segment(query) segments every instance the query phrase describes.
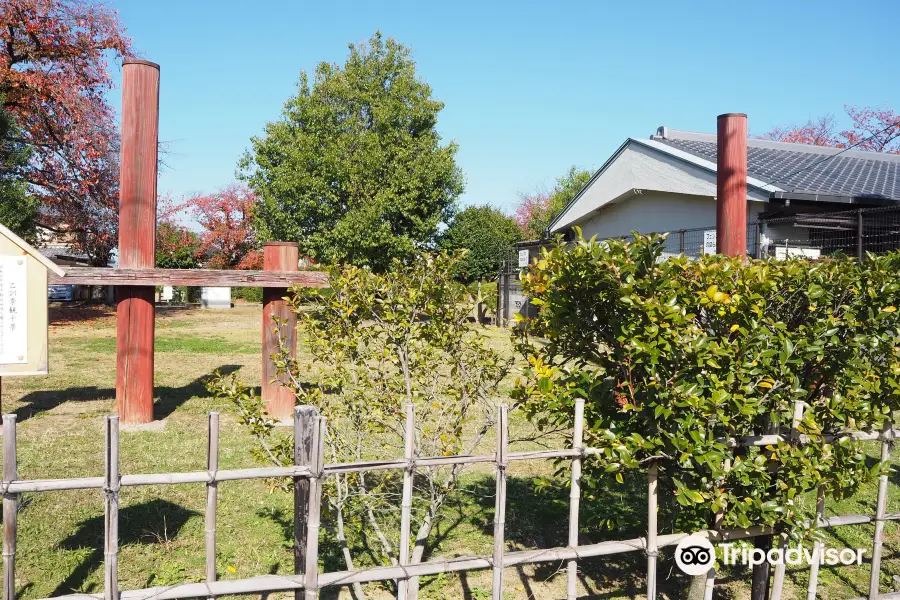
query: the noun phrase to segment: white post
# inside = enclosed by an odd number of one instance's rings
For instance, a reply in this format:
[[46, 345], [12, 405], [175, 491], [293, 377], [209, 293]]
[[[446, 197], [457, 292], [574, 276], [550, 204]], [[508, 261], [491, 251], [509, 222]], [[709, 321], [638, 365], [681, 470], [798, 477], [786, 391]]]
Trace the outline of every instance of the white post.
[[[404, 458], [407, 462], [407, 466], [404, 471], [401, 510], [401, 525], [399, 555], [399, 563], [403, 568], [409, 564], [409, 557], [411, 530], [411, 519], [414, 466], [413, 460], [414, 444], [414, 406], [411, 402], [406, 407], [406, 415], [404, 437]], [[398, 600], [406, 600], [408, 596], [409, 581], [405, 578], [398, 581]]]
[[217, 510], [217, 483], [214, 479], [218, 468], [219, 422], [219, 412], [212, 411], [208, 415], [208, 452], [207, 469], [213, 480], [207, 483], [207, 498], [205, 519], [206, 578], [208, 583], [216, 582], [216, 532]]
[[105, 508], [104, 593], [105, 600], [119, 600], [117, 566], [119, 513], [118, 496], [120, 484], [119, 471], [119, 417], [115, 415], [108, 415], [105, 422], [106, 426], [106, 452], [104, 488]]
[[324, 442], [326, 430], [326, 421], [324, 417], [318, 417], [316, 425], [311, 464], [312, 475], [310, 479], [309, 488], [308, 513], [306, 535], [306, 562], [304, 574], [304, 594], [306, 600], [316, 600], [318, 593], [318, 543], [320, 524], [324, 451]]
[[[888, 490], [888, 475], [885, 473], [880, 476], [876, 506], [875, 527], [868, 600], [877, 600], [879, 593], [879, 589], [885, 516]], [[889, 463], [892, 441], [892, 419], [888, 419], [884, 425], [882, 434], [881, 461], [883, 465]]]
[[[807, 600], [816, 600], [816, 593], [819, 568], [819, 561], [817, 557], [823, 550], [824, 545], [821, 541], [815, 540], [813, 547], [813, 559], [810, 566], [810, 572], [807, 596]], [[825, 493], [824, 487], [820, 486], [817, 491], [816, 527], [821, 526], [824, 515]]]
[[[3, 505], [3, 557], [4, 583], [3, 600], [15, 600], [15, 561], [17, 534], [17, 501], [18, 495], [9, 493], [4, 490], [2, 505]], [[7, 414], [2, 416], [3, 422], [3, 479], [6, 486], [17, 479], [16, 418], [16, 414]]]
[[658, 553], [657, 540], [657, 525], [658, 499], [657, 495], [658, 469], [656, 461], [651, 461], [648, 470], [648, 515], [647, 552], [647, 600], [656, 600], [657, 574], [657, 557]]
[[500, 405], [499, 410], [499, 417], [497, 425], [496, 476], [496, 491], [494, 525], [493, 578], [492, 585], [492, 600], [503, 600], [503, 567], [505, 540], [506, 482], [508, 443], [508, 409], [507, 405]]
[[[582, 459], [580, 454], [572, 459], [570, 497], [568, 544], [570, 548], [578, 547], [579, 537], [579, 519], [581, 490], [580, 485], [582, 466]], [[584, 408], [584, 399], [578, 398], [575, 402], [573, 441], [573, 448], [579, 451], [583, 450]], [[577, 594], [577, 583], [578, 563], [575, 559], [568, 561], [567, 570], [567, 600], [576, 600]]]

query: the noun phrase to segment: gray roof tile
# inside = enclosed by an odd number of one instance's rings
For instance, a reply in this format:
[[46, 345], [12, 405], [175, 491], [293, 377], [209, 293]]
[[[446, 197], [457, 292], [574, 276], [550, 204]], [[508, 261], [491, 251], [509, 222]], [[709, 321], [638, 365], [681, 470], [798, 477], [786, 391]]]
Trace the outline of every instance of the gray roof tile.
[[[900, 157], [859, 151], [849, 151], [836, 156], [838, 150], [819, 147], [751, 139], [748, 143], [748, 175], [792, 192], [837, 196], [845, 196], [900, 201]], [[690, 134], [693, 138], [708, 137], [711, 141], [696, 139], [680, 139], [673, 130], [673, 137], [662, 137], [654, 136], [654, 140], [715, 163], [717, 150], [714, 136], [703, 134]]]

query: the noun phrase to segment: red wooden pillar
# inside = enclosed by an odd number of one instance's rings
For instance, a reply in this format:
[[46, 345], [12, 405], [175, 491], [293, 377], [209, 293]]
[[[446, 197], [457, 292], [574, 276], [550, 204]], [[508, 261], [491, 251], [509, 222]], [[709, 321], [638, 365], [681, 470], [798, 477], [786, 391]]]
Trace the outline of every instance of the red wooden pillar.
[[[292, 356], [296, 356], [296, 333], [297, 317], [283, 298], [289, 293], [287, 288], [263, 288], [262, 351], [263, 366], [262, 383], [262, 397], [267, 411], [273, 418], [284, 420], [292, 418], [295, 402], [295, 397], [291, 389], [282, 385], [288, 380], [284, 375], [279, 376], [271, 356], [279, 351], [279, 337], [273, 317], [279, 320], [280, 338], [290, 350]], [[271, 242], [264, 245], [264, 271], [299, 271], [299, 250], [296, 243], [280, 242]]]
[[[122, 83], [123, 90], [120, 165], [119, 244], [118, 264], [120, 268], [155, 268], [159, 93], [160, 70], [157, 64], [139, 60], [128, 60], [123, 64]], [[146, 423], [153, 420], [154, 362], [154, 333], [155, 323], [154, 288], [149, 286], [123, 286], [117, 290], [117, 352], [116, 409], [124, 423]]]
[[717, 233], [716, 244], [718, 253], [733, 256], [746, 257], [747, 212], [747, 115], [740, 113], [728, 113], [717, 116], [717, 190], [716, 225]]

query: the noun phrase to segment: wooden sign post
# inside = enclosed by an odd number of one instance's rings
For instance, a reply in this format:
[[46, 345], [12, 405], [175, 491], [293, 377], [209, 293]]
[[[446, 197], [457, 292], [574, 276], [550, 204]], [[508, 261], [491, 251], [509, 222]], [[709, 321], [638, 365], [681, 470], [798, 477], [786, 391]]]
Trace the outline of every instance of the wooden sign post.
[[[9, 376], [43, 375], [49, 372], [48, 347], [48, 297], [47, 293], [48, 271], [61, 276], [63, 270], [0, 223], [0, 377]], [[0, 393], [2, 393], [2, 381], [0, 381]]]

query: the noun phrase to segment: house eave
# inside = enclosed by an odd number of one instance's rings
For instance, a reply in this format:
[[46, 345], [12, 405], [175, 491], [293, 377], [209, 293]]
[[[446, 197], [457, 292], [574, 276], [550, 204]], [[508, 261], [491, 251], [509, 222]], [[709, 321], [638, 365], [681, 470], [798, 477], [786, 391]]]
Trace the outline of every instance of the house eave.
[[805, 202], [833, 203], [838, 204], [857, 204], [871, 206], [892, 206], [900, 204], [900, 200], [882, 197], [820, 194], [812, 192], [799, 192], [779, 191], [770, 193], [770, 198], [775, 201], [788, 202], [792, 201]]

